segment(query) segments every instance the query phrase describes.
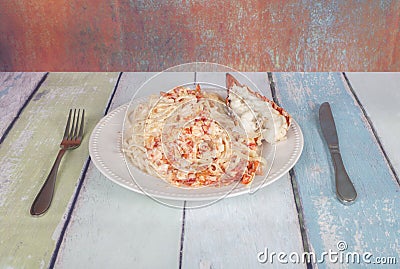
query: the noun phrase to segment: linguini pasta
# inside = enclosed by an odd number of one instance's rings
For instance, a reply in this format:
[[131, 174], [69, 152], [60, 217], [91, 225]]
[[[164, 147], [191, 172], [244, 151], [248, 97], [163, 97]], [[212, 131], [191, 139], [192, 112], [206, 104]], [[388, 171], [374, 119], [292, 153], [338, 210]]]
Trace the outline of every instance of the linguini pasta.
[[177, 87], [159, 96], [150, 96], [148, 100], [135, 106], [127, 115], [123, 146], [124, 154], [131, 163], [142, 171], [165, 180], [176, 186], [194, 187], [209, 186], [221, 186], [237, 182], [248, 184], [252, 181], [256, 173], [261, 173], [265, 164], [265, 159], [261, 157], [261, 141], [256, 138], [248, 137], [238, 121], [219, 95], [202, 91], [198, 84], [195, 90], [183, 87]]

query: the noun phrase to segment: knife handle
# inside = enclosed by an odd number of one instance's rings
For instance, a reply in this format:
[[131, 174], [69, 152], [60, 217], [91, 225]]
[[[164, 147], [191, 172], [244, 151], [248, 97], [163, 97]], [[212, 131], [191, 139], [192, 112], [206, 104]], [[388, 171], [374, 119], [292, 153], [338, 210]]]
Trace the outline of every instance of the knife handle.
[[338, 149], [335, 151], [331, 151], [331, 154], [333, 161], [335, 172], [336, 193], [339, 200], [345, 203], [353, 202], [356, 198], [357, 197], [357, 193], [347, 173], [343, 163], [341, 155]]

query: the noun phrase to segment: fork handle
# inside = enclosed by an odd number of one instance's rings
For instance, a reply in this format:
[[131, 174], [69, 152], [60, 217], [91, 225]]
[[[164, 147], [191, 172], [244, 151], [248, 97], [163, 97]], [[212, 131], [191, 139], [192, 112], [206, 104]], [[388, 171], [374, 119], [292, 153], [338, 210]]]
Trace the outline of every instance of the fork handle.
[[36, 216], [44, 214], [50, 206], [52, 200], [55, 187], [56, 178], [60, 162], [66, 150], [61, 148], [49, 174], [47, 178], [39, 192], [36, 197], [31, 207], [30, 212], [31, 215], [36, 215]]

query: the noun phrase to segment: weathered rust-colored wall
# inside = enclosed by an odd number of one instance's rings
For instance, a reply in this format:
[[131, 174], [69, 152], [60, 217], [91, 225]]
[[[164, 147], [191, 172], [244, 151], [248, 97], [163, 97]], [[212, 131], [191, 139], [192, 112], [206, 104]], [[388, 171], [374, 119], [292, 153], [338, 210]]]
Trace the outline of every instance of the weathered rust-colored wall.
[[218, 62], [243, 71], [316, 71], [338, 70], [355, 71], [400, 71], [399, 21], [400, 15], [400, 0], [348, 1], [344, 0], [328, 1], [295, 0], [283, 1], [215, 1], [211, 0], [195, 1], [176, 0], [158, 1], [111, 0], [107, 1], [85, 0], [55, 0], [39, 1], [17, 0], [0, 0], [0, 70], [7, 71], [17, 70], [26, 71], [101, 71], [105, 70], [124, 71], [158, 71], [177, 64], [194, 61]]

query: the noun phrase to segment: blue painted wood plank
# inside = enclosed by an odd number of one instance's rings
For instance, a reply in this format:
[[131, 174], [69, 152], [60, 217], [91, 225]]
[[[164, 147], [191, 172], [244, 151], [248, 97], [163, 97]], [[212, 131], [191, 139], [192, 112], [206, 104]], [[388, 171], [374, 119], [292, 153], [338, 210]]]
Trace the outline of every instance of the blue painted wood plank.
[[[349, 89], [341, 73], [275, 73], [273, 76], [279, 101], [299, 123], [303, 131], [305, 142], [303, 153], [294, 169], [299, 188], [299, 192], [305, 218], [305, 226], [308, 236], [311, 250], [318, 254], [328, 250], [338, 251], [337, 245], [338, 241], [345, 241], [348, 247], [346, 251], [354, 251], [360, 254], [367, 252], [372, 253], [371, 261], [380, 256], [396, 256], [399, 263], [400, 249], [400, 188], [387, 164], [367, 121]], [[336, 123], [344, 163], [358, 193], [358, 199], [354, 204], [346, 206], [340, 203], [335, 197], [333, 168], [329, 153], [321, 132], [318, 121], [318, 111], [320, 104], [326, 101], [330, 102]], [[335, 264], [326, 262], [317, 266], [321, 268], [354, 268], [352, 264]], [[368, 265], [362, 263], [356, 267], [363, 267]], [[393, 268], [389, 266], [384, 268]]]

